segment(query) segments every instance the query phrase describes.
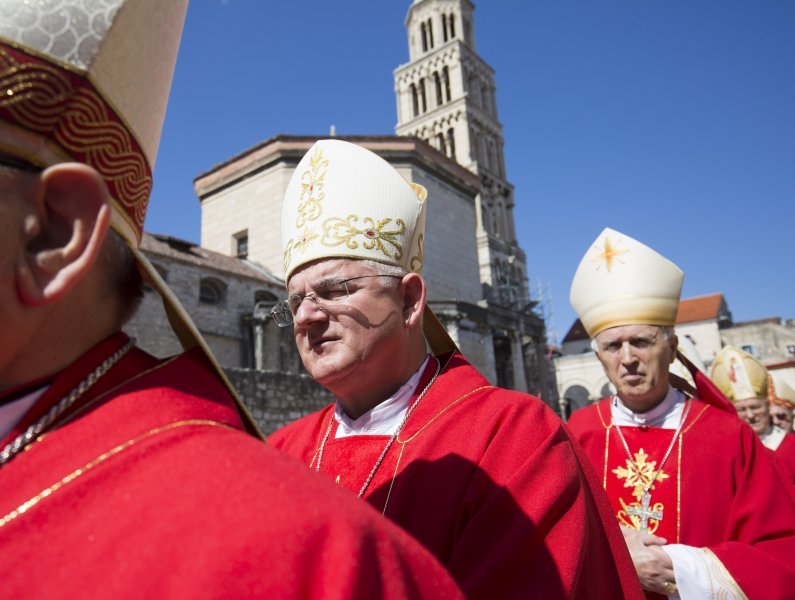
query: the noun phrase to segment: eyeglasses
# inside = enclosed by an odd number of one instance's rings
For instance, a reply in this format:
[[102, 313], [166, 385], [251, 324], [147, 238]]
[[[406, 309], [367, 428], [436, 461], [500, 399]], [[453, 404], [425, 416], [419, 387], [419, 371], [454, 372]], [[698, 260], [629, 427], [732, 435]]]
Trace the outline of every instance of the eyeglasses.
[[294, 294], [276, 304], [271, 311], [271, 316], [279, 327], [286, 327], [292, 324], [301, 305], [305, 299], [311, 300], [317, 306], [322, 309], [328, 308], [345, 301], [357, 290], [349, 288], [349, 282], [361, 279], [383, 277], [402, 279], [402, 276], [381, 274], [373, 274], [353, 277], [341, 280], [330, 279], [321, 281], [310, 287], [312, 291], [306, 294]]
[[778, 413], [770, 412], [770, 416], [773, 421], [780, 421], [788, 423], [793, 421], [793, 417], [791, 414], [783, 413]]
[[31, 173], [37, 173], [42, 172], [43, 168], [19, 158], [0, 153], [0, 166], [4, 166], [13, 169]]

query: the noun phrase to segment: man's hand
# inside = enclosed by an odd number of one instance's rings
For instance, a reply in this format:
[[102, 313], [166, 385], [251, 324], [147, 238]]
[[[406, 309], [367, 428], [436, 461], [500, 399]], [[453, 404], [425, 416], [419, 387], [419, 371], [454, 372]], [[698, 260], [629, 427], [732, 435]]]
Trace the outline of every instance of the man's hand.
[[667, 543], [666, 539], [658, 536], [622, 526], [621, 529], [643, 589], [648, 591], [666, 595], [675, 590], [675, 580], [672, 560], [661, 547]]

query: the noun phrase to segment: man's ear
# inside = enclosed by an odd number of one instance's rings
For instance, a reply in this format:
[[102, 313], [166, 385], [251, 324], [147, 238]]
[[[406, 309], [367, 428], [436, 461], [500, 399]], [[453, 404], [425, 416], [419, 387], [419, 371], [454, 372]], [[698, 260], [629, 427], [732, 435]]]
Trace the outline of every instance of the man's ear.
[[426, 284], [420, 275], [416, 273], [409, 273], [403, 277], [402, 283], [404, 291], [403, 298], [403, 320], [406, 327], [411, 328], [421, 323], [421, 319], [426, 303]]
[[20, 301], [31, 306], [42, 306], [59, 300], [71, 290], [86, 276], [98, 255], [110, 222], [109, 194], [103, 181], [93, 168], [77, 163], [67, 163], [48, 168], [41, 174], [32, 198], [33, 210], [24, 223], [24, 245], [17, 264], [17, 284]]
[[669, 341], [671, 350], [671, 354], [670, 365], [676, 360], [676, 354], [678, 347], [678, 337], [673, 333]]

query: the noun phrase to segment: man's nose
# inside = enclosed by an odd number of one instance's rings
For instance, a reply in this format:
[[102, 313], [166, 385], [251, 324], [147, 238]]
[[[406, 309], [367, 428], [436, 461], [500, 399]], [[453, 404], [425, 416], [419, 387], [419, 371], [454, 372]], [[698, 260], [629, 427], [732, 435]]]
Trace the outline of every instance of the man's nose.
[[622, 343], [620, 350], [620, 359], [623, 364], [630, 364], [636, 361], [636, 357], [630, 344], [628, 341]]
[[301, 325], [326, 318], [326, 314], [319, 305], [316, 299], [312, 295], [307, 295], [302, 298], [297, 310], [293, 316], [294, 323], [297, 325]]

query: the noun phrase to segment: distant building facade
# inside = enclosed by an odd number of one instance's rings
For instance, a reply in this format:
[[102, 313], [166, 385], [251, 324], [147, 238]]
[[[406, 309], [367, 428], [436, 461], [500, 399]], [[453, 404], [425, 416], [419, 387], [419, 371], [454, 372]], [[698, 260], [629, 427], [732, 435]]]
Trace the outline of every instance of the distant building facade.
[[546, 335], [543, 320], [532, 310], [535, 305], [529, 294], [526, 255], [517, 242], [514, 218], [514, 189], [506, 177], [502, 126], [498, 119], [494, 70], [477, 54], [473, 22], [474, 5], [468, 0], [414, 0], [406, 18], [410, 61], [398, 67], [394, 73], [398, 118], [397, 135], [419, 137], [477, 176], [478, 184], [475, 199], [475, 234], [483, 304], [487, 311], [495, 368], [483, 370], [489, 379], [501, 386], [538, 394], [554, 406], [556, 393], [554, 374], [546, 357]]

